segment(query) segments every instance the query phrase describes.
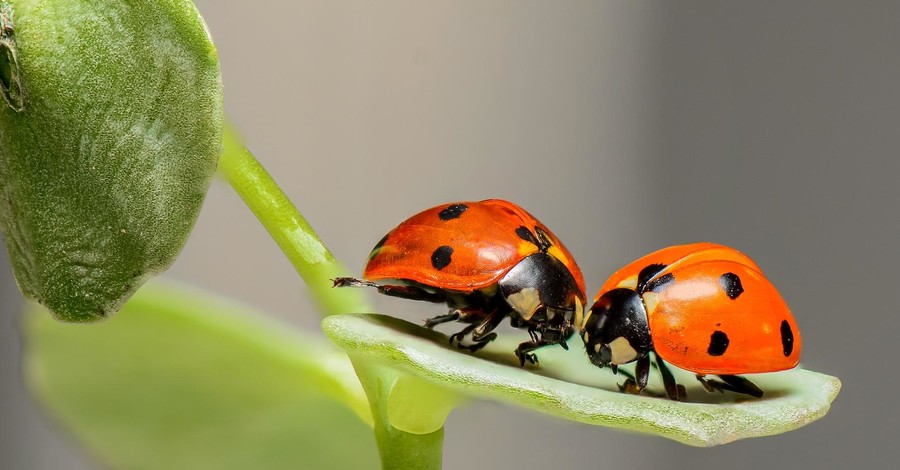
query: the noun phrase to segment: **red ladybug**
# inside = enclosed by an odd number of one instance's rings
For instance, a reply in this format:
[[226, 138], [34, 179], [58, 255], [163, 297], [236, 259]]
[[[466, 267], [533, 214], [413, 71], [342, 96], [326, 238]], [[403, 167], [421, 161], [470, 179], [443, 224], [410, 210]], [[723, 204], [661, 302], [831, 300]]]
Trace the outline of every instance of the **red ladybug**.
[[[458, 321], [471, 324], [449, 337], [451, 344], [456, 342], [459, 348], [476, 351], [496, 338], [495, 328], [508, 316], [513, 326], [528, 329], [531, 341], [521, 343], [515, 351], [523, 366], [526, 360], [536, 364], [537, 359], [532, 351], [546, 345], [558, 344], [567, 349], [566, 339], [574, 332], [573, 316], [582, 317], [585, 300], [583, 275], [570, 253], [548, 228], [519, 206], [503, 200], [493, 199], [477, 202], [459, 202], [437, 206], [414, 215], [389, 232], [372, 250], [364, 271], [365, 281], [352, 278], [336, 278], [334, 286], [375, 287], [381, 294], [447, 304], [450, 308], [449, 313], [426, 320], [425, 325], [430, 328], [445, 322]], [[468, 334], [472, 343], [463, 345], [462, 341]]]
[[[664, 361], [694, 373], [707, 390], [731, 391], [760, 398], [764, 393], [750, 381], [734, 374], [773, 372], [793, 368], [798, 364], [801, 347], [801, 338], [794, 318], [784, 300], [751, 259], [735, 249], [711, 243], [696, 243], [665, 248], [635, 261], [612, 275], [600, 290], [593, 305], [583, 319], [577, 319], [590, 361], [600, 367], [610, 365], [615, 373], [618, 365], [637, 361], [634, 378], [628, 378], [623, 389], [637, 394], [646, 386], [650, 367], [650, 352], [654, 352], [668, 398], [677, 399], [683, 395], [683, 388], [676, 384]], [[706, 379], [707, 374], [716, 374], [721, 380]]]

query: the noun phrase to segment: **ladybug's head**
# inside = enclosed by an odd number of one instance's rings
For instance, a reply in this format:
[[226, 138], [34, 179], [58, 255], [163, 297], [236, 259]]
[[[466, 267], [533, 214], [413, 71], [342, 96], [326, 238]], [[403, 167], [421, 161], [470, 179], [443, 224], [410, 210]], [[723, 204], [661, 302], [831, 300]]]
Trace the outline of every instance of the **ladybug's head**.
[[548, 343], [563, 343], [573, 332], [573, 318], [582, 314], [585, 299], [584, 294], [571, 272], [561, 261], [548, 253], [538, 252], [526, 257], [518, 263], [498, 281], [499, 291], [515, 313], [513, 324], [530, 327], [541, 333], [542, 340]]
[[652, 350], [652, 344], [646, 311], [640, 295], [635, 290], [624, 288], [615, 288], [601, 295], [588, 312], [581, 327], [581, 335], [591, 362], [599, 367], [626, 364], [646, 355]]

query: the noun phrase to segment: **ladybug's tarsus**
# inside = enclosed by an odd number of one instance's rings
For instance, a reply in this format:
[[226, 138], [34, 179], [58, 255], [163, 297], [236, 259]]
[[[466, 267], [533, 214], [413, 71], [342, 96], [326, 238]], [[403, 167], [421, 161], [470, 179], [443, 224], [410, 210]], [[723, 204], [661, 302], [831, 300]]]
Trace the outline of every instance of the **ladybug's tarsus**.
[[[456, 343], [458, 348], [468, 350], [474, 352], [484, 347], [498, 336], [492, 332], [508, 314], [505, 310], [497, 309], [491, 313], [479, 323], [473, 323], [462, 330], [450, 336], [449, 340], [450, 344]], [[453, 316], [455, 312], [459, 317], [464, 319], [472, 316], [470, 312], [468, 316], [465, 311], [456, 310], [446, 316]], [[474, 344], [466, 345], [462, 343], [465, 338], [469, 333]]]
[[[526, 361], [531, 364], [534, 365], [540, 364], [538, 358], [534, 352], [523, 352], [518, 349], [514, 352], [520, 361], [520, 367], [524, 367], [526, 362]], [[525, 344], [530, 344], [529, 342]]]
[[[467, 350], [471, 352], [475, 352], [481, 349], [491, 342], [496, 339], [497, 335], [493, 331], [507, 315], [506, 310], [498, 309], [489, 314], [490, 315], [479, 323], [468, 327], [461, 332], [457, 334], [456, 339], [458, 348]], [[463, 345], [461, 342], [466, 333], [471, 333], [471, 339], [474, 343], [470, 345]]]
[[424, 326], [429, 329], [432, 329], [436, 326], [441, 324], [450, 322], [457, 321], [461, 318], [461, 311], [455, 309], [444, 315], [440, 315], [424, 320]]
[[520, 366], [524, 367], [526, 361], [535, 365], [539, 363], [539, 361], [536, 355], [533, 351], [544, 346], [559, 343], [550, 343], [541, 339], [537, 339], [534, 341], [521, 343], [515, 351], [516, 356], [520, 359]]
[[461, 350], [466, 348], [462, 345], [462, 340], [478, 326], [476, 324], [472, 324], [467, 326], [462, 330], [449, 336], [449, 342], [452, 346], [455, 342]]
[[476, 352], [486, 346], [497, 337], [496, 333], [490, 333], [481, 341], [466, 345], [457, 342], [457, 348], [460, 349], [466, 350], [472, 353]]

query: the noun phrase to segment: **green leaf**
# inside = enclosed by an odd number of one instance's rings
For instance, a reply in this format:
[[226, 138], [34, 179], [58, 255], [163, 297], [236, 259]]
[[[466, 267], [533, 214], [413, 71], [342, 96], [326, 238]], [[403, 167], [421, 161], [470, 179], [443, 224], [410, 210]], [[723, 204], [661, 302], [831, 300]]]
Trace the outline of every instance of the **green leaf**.
[[99, 459], [113, 468], [155, 469], [162, 468], [218, 469], [239, 468], [377, 468], [378, 456], [371, 428], [362, 422], [372, 420], [367, 400], [346, 355], [321, 338], [311, 337], [262, 320], [260, 315], [193, 292], [152, 283], [143, 288], [124, 307], [117, 320], [87, 327], [56, 322], [32, 304], [23, 322], [26, 337], [25, 372], [31, 389], [54, 417]]
[[26, 297], [37, 299], [62, 321], [97, 321], [113, 313], [147, 278], [167, 268], [181, 250], [193, 226], [215, 170], [222, 132], [222, 90], [217, 53], [202, 19], [190, 0], [0, 0], [3, 24], [0, 33], [0, 89], [6, 102], [0, 100], [0, 222], [20, 289]]
[[[359, 314], [328, 317], [322, 324], [330, 339], [356, 357], [377, 361], [398, 371], [438, 385], [454, 393], [497, 400], [580, 422], [654, 434], [695, 446], [712, 446], [746, 438], [778, 434], [798, 428], [824, 416], [841, 387], [838, 378], [800, 369], [776, 373], [748, 376], [766, 392], [762, 399], [745, 398], [735, 394], [710, 394], [704, 391], [690, 373], [675, 370], [676, 379], [687, 387], [688, 402], [677, 402], [658, 397], [629, 395], [618, 391], [616, 378], [609, 369], [598, 369], [589, 362], [581, 347], [573, 345], [569, 352], [555, 346], [539, 350], [540, 367], [520, 368], [513, 352], [518, 340], [525, 340], [521, 332], [501, 332], [501, 338], [474, 356], [460, 352], [448, 345], [447, 336], [389, 316]], [[660, 377], [652, 375], [648, 393], [662, 394]]]

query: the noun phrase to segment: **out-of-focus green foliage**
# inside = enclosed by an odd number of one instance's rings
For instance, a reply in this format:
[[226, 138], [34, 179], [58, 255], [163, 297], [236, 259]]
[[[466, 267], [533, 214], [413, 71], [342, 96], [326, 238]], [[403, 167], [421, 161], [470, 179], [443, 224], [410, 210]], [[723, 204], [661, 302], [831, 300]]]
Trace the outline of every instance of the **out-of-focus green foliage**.
[[362, 421], [371, 422], [370, 408], [346, 355], [323, 340], [265, 322], [262, 316], [192, 292], [151, 283], [139, 291], [113, 321], [87, 326], [55, 322], [36, 304], [29, 307], [24, 319], [26, 374], [30, 387], [45, 407], [96, 457], [115, 468], [149, 469], [170, 468], [215, 469], [378, 468], [378, 457], [371, 428]]

